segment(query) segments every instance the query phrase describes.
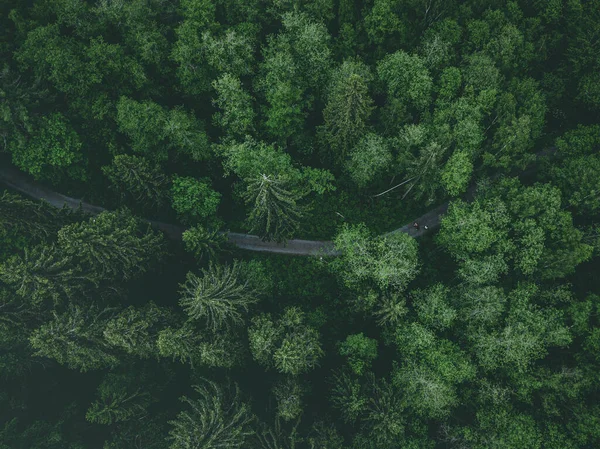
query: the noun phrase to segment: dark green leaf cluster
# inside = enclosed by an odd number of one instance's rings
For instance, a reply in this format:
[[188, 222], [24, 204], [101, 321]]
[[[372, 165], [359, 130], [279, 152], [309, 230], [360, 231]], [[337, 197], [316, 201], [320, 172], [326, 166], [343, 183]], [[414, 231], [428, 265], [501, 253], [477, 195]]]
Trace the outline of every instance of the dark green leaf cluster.
[[600, 0], [99, 0], [0, 0], [0, 180], [9, 191], [0, 191], [0, 449], [588, 449], [600, 447], [600, 53]]

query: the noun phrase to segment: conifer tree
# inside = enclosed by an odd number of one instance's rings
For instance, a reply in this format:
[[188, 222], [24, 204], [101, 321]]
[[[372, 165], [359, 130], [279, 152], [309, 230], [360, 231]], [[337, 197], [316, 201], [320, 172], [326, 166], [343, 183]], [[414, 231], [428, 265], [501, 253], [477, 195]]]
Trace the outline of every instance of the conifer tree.
[[333, 159], [338, 163], [344, 163], [349, 150], [357, 144], [367, 131], [369, 118], [374, 108], [373, 101], [369, 95], [368, 82], [372, 77], [365, 66], [351, 61], [346, 61], [338, 69], [333, 77], [333, 82], [328, 97], [327, 103], [323, 112], [324, 124], [321, 130], [321, 134], [324, 147], [327, 152], [325, 157], [329, 160]]
[[188, 409], [180, 412], [174, 420], [170, 422], [172, 428], [169, 433], [170, 449], [194, 449], [198, 448], [209, 449], [227, 448], [236, 449], [244, 447], [246, 440], [254, 433], [250, 426], [254, 418], [249, 407], [242, 399], [238, 386], [234, 385], [227, 388], [222, 387], [211, 381], [205, 381], [200, 385], [193, 386], [198, 398], [181, 397], [181, 401], [187, 405]]
[[247, 312], [250, 306], [258, 301], [258, 293], [244, 275], [242, 265], [238, 260], [231, 265], [224, 266], [211, 264], [207, 270], [202, 270], [202, 275], [198, 276], [188, 272], [186, 281], [182, 286], [180, 304], [191, 319], [204, 321], [208, 327], [215, 333], [219, 328], [242, 324], [244, 320], [243, 314]]
[[53, 359], [60, 364], [72, 369], [77, 369], [82, 372], [113, 367], [119, 364], [121, 360], [103, 338], [103, 333], [107, 321], [115, 311], [109, 308], [102, 309], [94, 305], [90, 306], [83, 306], [71, 305], [67, 310], [61, 313], [54, 312], [52, 320], [44, 324], [30, 335], [30, 342], [35, 351], [34, 355]]
[[271, 240], [282, 241], [292, 236], [300, 225], [300, 220], [303, 215], [303, 209], [298, 203], [304, 195], [292, 186], [286, 177], [262, 174], [256, 178], [248, 181], [247, 190], [244, 195], [245, 200], [252, 208], [248, 220], [251, 227], [251, 232], [257, 232], [265, 240]]
[[121, 199], [126, 204], [138, 208], [141, 206], [158, 208], [165, 203], [168, 180], [157, 165], [152, 165], [144, 158], [139, 156], [122, 154], [114, 157], [111, 165], [102, 167], [103, 174], [109, 179], [111, 186], [119, 195]]

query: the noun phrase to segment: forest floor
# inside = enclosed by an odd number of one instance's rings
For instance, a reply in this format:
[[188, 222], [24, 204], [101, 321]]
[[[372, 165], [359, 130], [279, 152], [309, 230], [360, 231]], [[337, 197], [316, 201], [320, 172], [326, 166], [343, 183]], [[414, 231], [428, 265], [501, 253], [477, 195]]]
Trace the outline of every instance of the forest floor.
[[[4, 166], [0, 168], [0, 183], [37, 200], [43, 200], [58, 208], [66, 207], [80, 210], [93, 215], [98, 214], [107, 209], [58, 193], [34, 181], [27, 175], [12, 167]], [[255, 235], [227, 232], [228, 242], [242, 249], [253, 251], [296, 255], [333, 256], [340, 254], [334, 249], [333, 242], [329, 241], [293, 239], [283, 243], [268, 241], [263, 241]], [[417, 238], [438, 228], [442, 217], [448, 209], [449, 201], [418, 217], [403, 226], [384, 235], [388, 235], [399, 232], [403, 232]], [[161, 230], [171, 239], [181, 239], [181, 235], [185, 231], [185, 227], [157, 221], [148, 220], [154, 227]], [[466, 200], [471, 200], [474, 196], [476, 185], [472, 185], [465, 195]], [[544, 156], [555, 151], [554, 147], [537, 152], [536, 156]], [[536, 168], [535, 166], [520, 173], [522, 177]], [[414, 228], [414, 223], [418, 223], [418, 228]]]

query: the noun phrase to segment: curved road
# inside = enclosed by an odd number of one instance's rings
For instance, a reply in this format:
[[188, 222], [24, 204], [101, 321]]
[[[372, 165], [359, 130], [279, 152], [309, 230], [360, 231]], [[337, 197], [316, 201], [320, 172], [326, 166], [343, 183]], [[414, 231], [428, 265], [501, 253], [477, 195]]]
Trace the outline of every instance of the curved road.
[[[100, 213], [106, 209], [58, 193], [32, 180], [25, 174], [11, 167], [0, 167], [0, 183], [37, 200], [44, 200], [56, 207], [61, 208], [65, 206], [74, 209], [80, 208], [84, 211], [92, 215]], [[289, 240], [285, 243], [265, 242], [255, 235], [227, 232], [228, 241], [240, 248], [253, 251], [298, 255], [326, 255], [333, 256], [340, 254], [335, 250], [331, 241], [321, 241], [294, 239]], [[443, 214], [447, 211], [449, 202], [446, 202], [401, 227], [386, 234], [387, 235], [399, 232], [404, 232], [414, 237], [418, 237], [439, 227]], [[170, 238], [175, 240], [180, 239], [185, 228], [180, 226], [156, 221], [148, 220], [154, 227], [163, 231]], [[536, 152], [536, 156], [543, 156], [555, 152], [555, 147]], [[475, 190], [475, 184], [466, 193], [466, 198], [472, 198]], [[420, 226], [418, 230], [413, 227], [413, 222], [418, 222]], [[521, 173], [521, 175], [527, 174], [532, 168]], [[426, 224], [428, 230], [423, 229]]]

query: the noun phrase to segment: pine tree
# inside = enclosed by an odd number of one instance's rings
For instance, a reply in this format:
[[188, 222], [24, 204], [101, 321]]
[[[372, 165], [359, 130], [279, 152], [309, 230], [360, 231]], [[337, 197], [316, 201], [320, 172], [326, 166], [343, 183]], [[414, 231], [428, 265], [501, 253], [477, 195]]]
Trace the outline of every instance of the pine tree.
[[208, 328], [215, 332], [220, 328], [243, 323], [243, 313], [247, 312], [250, 306], [258, 301], [258, 293], [244, 277], [241, 263], [235, 261], [232, 265], [223, 266], [211, 264], [207, 270], [202, 270], [202, 276], [197, 276], [192, 273], [188, 273], [186, 282], [182, 285], [180, 304], [191, 319], [205, 321]]
[[150, 403], [150, 395], [139, 387], [135, 389], [132, 380], [135, 381], [135, 377], [120, 375], [109, 373], [99, 386], [97, 391], [99, 398], [93, 402], [86, 413], [86, 418], [89, 422], [108, 425], [119, 422], [146, 415], [146, 410]]
[[227, 240], [226, 236], [215, 229], [208, 229], [199, 225], [196, 225], [183, 232], [182, 238], [186, 251], [193, 254], [196, 259], [201, 263], [206, 257], [209, 261], [213, 261], [221, 249], [225, 244]]
[[326, 155], [326, 159], [333, 159], [338, 163], [344, 163], [349, 150], [365, 135], [368, 127], [368, 121], [373, 109], [373, 101], [369, 95], [367, 84], [370, 76], [360, 65], [350, 62], [345, 62], [337, 71], [334, 77], [334, 81], [323, 115], [325, 123], [321, 129], [322, 140], [325, 147], [333, 153]]
[[243, 447], [247, 439], [254, 433], [250, 426], [254, 418], [248, 405], [241, 400], [239, 388], [235, 385], [228, 388], [224, 388], [211, 381], [205, 380], [202, 385], [193, 386], [199, 398], [191, 399], [184, 396], [180, 400], [189, 406], [189, 410], [181, 411], [174, 420], [169, 423], [173, 426], [168, 436], [171, 443], [170, 449], [214, 449], [223, 448], [234, 449]]
[[8, 286], [18, 295], [28, 302], [39, 304], [49, 300], [55, 303], [59, 303], [73, 297], [88, 292], [90, 288], [99, 285], [99, 280], [95, 273], [85, 274], [70, 255], [65, 254], [57, 245], [47, 245], [40, 244], [31, 249], [26, 249], [23, 254], [12, 257], [0, 265], [0, 280]]
[[246, 202], [253, 208], [248, 218], [251, 228], [251, 232], [258, 232], [262, 240], [270, 240], [283, 241], [292, 236], [299, 227], [304, 210], [298, 203], [303, 198], [304, 194], [296, 190], [285, 177], [262, 174], [258, 177], [248, 181], [247, 190], [244, 195]]
[[120, 360], [104, 339], [103, 334], [107, 321], [114, 312], [111, 308], [101, 309], [94, 305], [85, 307], [71, 305], [64, 313], [53, 312], [54, 318], [33, 332], [30, 337], [31, 346], [35, 349], [34, 356], [47, 357], [53, 359], [60, 364], [72, 369], [78, 369], [82, 372], [113, 367], [119, 364]]
[[124, 212], [103, 212], [90, 220], [66, 226], [58, 232], [58, 241], [61, 252], [77, 261], [84, 268], [107, 280], [126, 280], [137, 277], [147, 271], [158, 261], [164, 253], [164, 241], [163, 236], [151, 230], [148, 225], [144, 231], [139, 221], [128, 213]]
[[14, 194], [4, 191], [0, 196], [0, 230], [3, 230], [25, 235], [30, 239], [39, 239], [50, 237], [60, 229], [60, 227], [68, 221], [69, 213], [65, 210], [56, 209], [44, 202], [37, 203]]
[[123, 350], [127, 353], [142, 358], [158, 357], [159, 353], [156, 344], [156, 340], [160, 331], [173, 320], [169, 311], [158, 307], [152, 301], [143, 307], [137, 308], [131, 306], [122, 311], [108, 322], [103, 332], [104, 339], [112, 346]]
[[109, 180], [113, 189], [118, 193], [121, 199], [126, 204], [133, 207], [146, 207], [159, 208], [166, 202], [166, 191], [168, 183], [168, 179], [157, 165], [151, 165], [145, 158], [138, 156], [121, 154], [114, 157], [111, 165], [102, 167], [102, 171]]

